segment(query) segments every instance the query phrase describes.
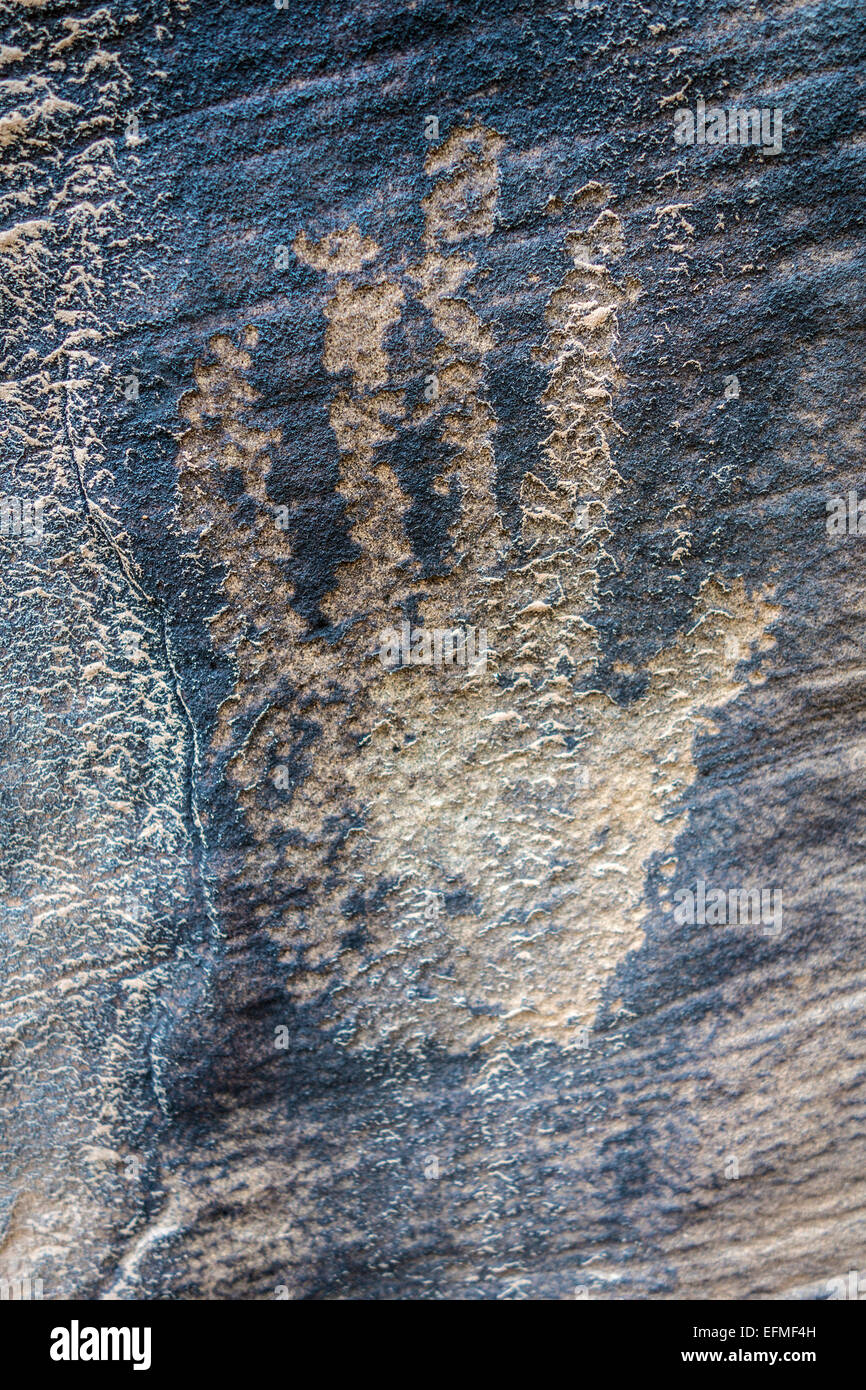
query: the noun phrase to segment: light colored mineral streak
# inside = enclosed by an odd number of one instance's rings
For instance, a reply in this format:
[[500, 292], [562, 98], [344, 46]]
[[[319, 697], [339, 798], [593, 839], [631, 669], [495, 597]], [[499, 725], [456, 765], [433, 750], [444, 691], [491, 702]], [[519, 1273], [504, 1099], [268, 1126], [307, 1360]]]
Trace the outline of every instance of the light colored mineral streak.
[[302, 233], [293, 244], [299, 259], [314, 267], [341, 271], [325, 303], [324, 366], [331, 375], [348, 374], [350, 386], [338, 390], [330, 406], [330, 420], [339, 452], [339, 494], [345, 501], [351, 539], [361, 550], [324, 604], [324, 613], [333, 625], [353, 619], [356, 629], [345, 636], [342, 650], [360, 658], [385, 618], [395, 617], [394, 601], [405, 586], [400, 573], [411, 562], [412, 552], [401, 523], [407, 501], [391, 468], [377, 457], [377, 448], [395, 437], [394, 425], [405, 413], [403, 393], [389, 388], [388, 333], [399, 323], [405, 297], [401, 286], [363, 266], [378, 257], [378, 248], [354, 226], [345, 233], [333, 233], [314, 244]]
[[[506, 547], [506, 535], [493, 500], [495, 488], [494, 458], [495, 416], [484, 394], [485, 359], [494, 347], [494, 334], [466, 298], [478, 262], [470, 254], [449, 249], [467, 238], [492, 234], [499, 187], [498, 157], [505, 142], [498, 134], [478, 124], [469, 128], [458, 127], [439, 148], [431, 151], [425, 163], [426, 173], [439, 177], [424, 202], [426, 255], [408, 273], [417, 286], [417, 297], [429, 312], [438, 338], [430, 365], [439, 392], [433, 405], [416, 411], [415, 424], [434, 414], [441, 419], [442, 466], [436, 486], [446, 492], [453, 479], [459, 489], [459, 513], [452, 531], [453, 563], [466, 565], [465, 581], [498, 561]], [[454, 586], [432, 581], [433, 597], [423, 606], [428, 626], [447, 626], [453, 619]]]
[[[297, 641], [305, 626], [291, 608], [292, 586], [285, 579], [281, 565], [287, 554], [285, 535], [277, 529], [275, 509], [266, 496], [266, 480], [271, 467], [271, 446], [280, 442], [279, 431], [262, 431], [246, 423], [245, 414], [258, 396], [246, 377], [259, 334], [251, 327], [246, 329], [238, 346], [221, 333], [210, 338], [210, 362], [197, 362], [194, 373], [196, 386], [181, 399], [180, 412], [189, 424], [182, 436], [177, 460], [182, 523], [197, 536], [199, 550], [225, 569], [223, 588], [226, 604], [209, 620], [214, 644], [232, 658], [238, 672], [237, 693], [221, 706], [211, 754], [230, 747], [233, 721], [260, 713], [281, 674], [280, 654]], [[224, 491], [225, 478], [234, 472], [241, 475], [244, 495], [256, 502], [247, 525], [238, 525], [234, 502]], [[267, 642], [256, 636], [256, 625], [263, 626]]]
[[194, 851], [187, 825], [192, 736], [170, 659], [163, 620], [139, 583], [113, 503], [101, 422], [119, 396], [110, 366], [118, 284], [138, 293], [137, 263], [145, 257], [150, 231], [132, 229], [130, 176], [120, 173], [125, 112], [137, 95], [114, 46], [131, 24], [103, 8], [67, 22], [59, 40], [38, 16], [16, 15], [23, 42], [3, 49], [0, 133], [0, 298], [0, 449], [3, 459], [3, 495], [44, 502], [43, 537], [33, 546], [11, 535], [1, 539], [0, 593], [6, 762], [1, 771], [3, 832], [0, 1033], [4, 1127], [0, 1197], [0, 1277], [12, 1279], [39, 1272], [48, 1298], [96, 1276], [120, 1228], [134, 1220], [137, 1184], [123, 1181], [122, 1150], [136, 1119], [166, 1103], [158, 1059], [152, 1058], [152, 1094], [139, 1092], [139, 1077], [146, 1073], [153, 1002], [165, 987], [194, 899]]

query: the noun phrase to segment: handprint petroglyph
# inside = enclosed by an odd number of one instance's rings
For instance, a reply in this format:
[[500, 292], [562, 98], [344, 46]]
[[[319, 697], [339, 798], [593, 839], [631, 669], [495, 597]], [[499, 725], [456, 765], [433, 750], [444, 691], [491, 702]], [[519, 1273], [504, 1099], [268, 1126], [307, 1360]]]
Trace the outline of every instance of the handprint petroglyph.
[[[644, 696], [623, 707], [592, 685], [602, 653], [595, 627], [610, 502], [623, 485], [616, 469], [617, 309], [640, 289], [610, 269], [624, 247], [624, 230], [600, 184], [587, 185], [574, 200], [582, 225], [567, 234], [563, 248], [571, 263], [548, 299], [546, 336], [535, 353], [550, 374], [542, 402], [551, 429], [522, 485], [520, 534], [509, 535], [495, 499], [496, 418], [485, 387], [485, 363], [496, 342], [496, 325], [467, 300], [487, 239], [494, 235], [502, 137], [478, 125], [457, 131], [428, 157], [423, 245], [395, 270], [355, 225], [317, 240], [302, 231], [293, 244], [300, 261], [326, 275], [324, 365], [335, 380], [329, 415], [340, 458], [339, 490], [358, 557], [342, 566], [322, 608], [329, 632], [316, 637], [294, 610], [284, 573], [286, 537], [275, 529], [266, 491], [273, 437], [247, 424], [254, 332], [241, 347], [217, 337], [182, 410], [191, 425], [181, 444], [179, 479], [184, 524], [225, 572], [226, 609], [212, 620], [213, 641], [236, 662], [237, 689], [221, 710], [213, 757], [224, 756], [250, 830], [244, 877], [261, 891], [244, 909], [269, 931], [291, 969], [291, 990], [345, 1045], [464, 1048], [543, 1039], [577, 1047], [618, 964], [641, 943], [645, 867], [655, 854], [671, 854], [684, 793], [694, 779], [693, 735], [741, 690], [725, 640], [735, 636], [743, 653], [770, 646], [764, 632], [777, 611], [742, 586], [704, 585], [689, 630], [650, 663]], [[406, 529], [407, 497], [384, 446], [424, 426], [440, 443], [436, 485], [457, 497], [446, 562], [434, 575], [420, 570]], [[407, 612], [437, 629], [465, 620], [487, 630], [491, 655], [486, 669], [461, 675], [433, 666], [386, 669], [376, 658], [378, 634]], [[392, 369], [388, 341], [412, 299], [430, 316], [434, 345], [435, 395], [418, 403]], [[221, 479], [233, 470], [256, 505], [250, 531], [239, 535]], [[280, 786], [274, 782], [278, 765], [293, 769]]]

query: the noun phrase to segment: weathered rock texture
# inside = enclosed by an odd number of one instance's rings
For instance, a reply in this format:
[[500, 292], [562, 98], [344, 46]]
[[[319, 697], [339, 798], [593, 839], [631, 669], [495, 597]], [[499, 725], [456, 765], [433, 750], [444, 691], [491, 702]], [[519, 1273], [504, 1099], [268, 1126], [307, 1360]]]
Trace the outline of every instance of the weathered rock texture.
[[[132, 9], [6, 2], [0, 51], [0, 430], [4, 497], [44, 504], [44, 535], [3, 534], [0, 592], [3, 662], [0, 1278], [41, 1277], [47, 1298], [823, 1297], [832, 1277], [866, 1267], [864, 880], [866, 749], [866, 538], [827, 535], [826, 499], [866, 487], [862, 465], [863, 15], [856, 3], [784, 4], [331, 3], [145, 3]], [[782, 110], [783, 150], [674, 145], [674, 111], [697, 103]], [[781, 892], [782, 930], [680, 923], [674, 895], [695, 883]], [[486, 633], [487, 659], [469, 668], [383, 662], [383, 633], [410, 631], [417, 648], [455, 626]]]

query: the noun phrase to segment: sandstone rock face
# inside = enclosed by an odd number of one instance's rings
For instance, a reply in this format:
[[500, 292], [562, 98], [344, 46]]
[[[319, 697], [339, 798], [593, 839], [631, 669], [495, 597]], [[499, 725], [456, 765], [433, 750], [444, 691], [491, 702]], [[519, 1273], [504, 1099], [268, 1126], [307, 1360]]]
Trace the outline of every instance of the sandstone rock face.
[[0, 970], [0, 1280], [42, 1279], [45, 1298], [814, 1298], [865, 1261], [864, 1234], [863, 742], [866, 537], [857, 534], [862, 467], [863, 136], [857, 84], [863, 30], [851, 5], [530, 3], [509, 13], [481, 3], [229, 5], [150, 0], [133, 10], [9, 0], [0, 8], [2, 627]]

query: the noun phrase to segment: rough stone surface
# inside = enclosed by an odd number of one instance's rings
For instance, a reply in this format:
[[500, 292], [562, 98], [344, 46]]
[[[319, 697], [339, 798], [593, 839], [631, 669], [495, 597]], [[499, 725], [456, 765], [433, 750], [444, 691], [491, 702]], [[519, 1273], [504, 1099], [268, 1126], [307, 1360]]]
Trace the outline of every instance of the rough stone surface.
[[[42, 536], [0, 536], [0, 875], [0, 1279], [42, 1278], [46, 1298], [816, 1298], [850, 1269], [866, 1269], [864, 895], [866, 684], [862, 538], [828, 534], [826, 502], [863, 488], [863, 10], [854, 0], [812, 4], [367, 2], [74, 5], [21, 0], [0, 5], [0, 424], [2, 497], [44, 503]], [[674, 144], [674, 111], [697, 103], [782, 110], [783, 151]], [[782, 930], [678, 921], [675, 896], [697, 883], [781, 893]], [[413, 636], [473, 626], [489, 649], [476, 668], [384, 664], [382, 647], [406, 627]]]

